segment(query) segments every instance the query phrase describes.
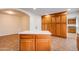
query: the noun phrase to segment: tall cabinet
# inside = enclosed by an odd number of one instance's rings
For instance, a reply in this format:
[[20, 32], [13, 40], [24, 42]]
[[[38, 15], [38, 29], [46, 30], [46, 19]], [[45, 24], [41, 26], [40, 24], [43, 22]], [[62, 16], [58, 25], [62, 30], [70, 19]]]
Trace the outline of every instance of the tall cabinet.
[[51, 32], [53, 36], [54, 35], [55, 36], [66, 37], [66, 14], [62, 13], [58, 14], [55, 14], [47, 16], [42, 16], [42, 30], [47, 30]]

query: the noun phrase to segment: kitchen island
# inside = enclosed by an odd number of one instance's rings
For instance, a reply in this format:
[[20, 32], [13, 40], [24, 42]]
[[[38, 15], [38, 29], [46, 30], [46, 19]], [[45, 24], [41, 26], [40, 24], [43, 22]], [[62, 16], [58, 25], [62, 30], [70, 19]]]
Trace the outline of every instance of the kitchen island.
[[20, 51], [50, 51], [51, 49], [51, 41], [52, 37], [51, 39], [51, 33], [48, 31], [37, 31], [35, 32], [31, 31], [26, 31], [22, 32], [19, 32], [20, 38]]

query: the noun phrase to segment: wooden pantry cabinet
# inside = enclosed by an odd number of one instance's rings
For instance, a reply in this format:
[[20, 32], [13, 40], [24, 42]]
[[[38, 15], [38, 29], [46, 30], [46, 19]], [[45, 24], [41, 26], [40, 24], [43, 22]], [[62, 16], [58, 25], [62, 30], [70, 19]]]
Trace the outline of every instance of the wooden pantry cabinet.
[[62, 13], [58, 14], [54, 14], [47, 17], [48, 16], [42, 16], [42, 30], [47, 30], [51, 32], [53, 36], [54, 35], [55, 36], [66, 37], [67, 33], [66, 35], [66, 14]]
[[51, 36], [49, 35], [31, 35], [25, 34], [21, 34], [20, 37], [20, 51], [50, 51], [51, 47]]

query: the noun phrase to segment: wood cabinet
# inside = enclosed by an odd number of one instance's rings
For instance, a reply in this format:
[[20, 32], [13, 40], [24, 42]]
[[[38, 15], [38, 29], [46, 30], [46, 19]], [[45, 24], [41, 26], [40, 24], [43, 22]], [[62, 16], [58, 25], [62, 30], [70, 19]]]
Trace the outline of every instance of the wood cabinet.
[[55, 19], [56, 17], [56, 23], [60, 23], [60, 16], [56, 16]]
[[49, 36], [45, 35], [39, 35], [35, 38], [37, 38], [36, 43], [36, 50], [39, 51], [50, 51], [51, 45], [51, 41]]
[[51, 16], [46, 16], [41, 18], [43, 19], [42, 23], [51, 23]]
[[70, 33], [76, 33], [76, 28], [69, 28], [68, 31]]
[[21, 51], [34, 51], [35, 49], [35, 40], [33, 39], [21, 39], [20, 43]]
[[[54, 14], [49, 17], [43, 16], [42, 17], [42, 28], [43, 30], [47, 30], [51, 32], [52, 34], [53, 35], [62, 37], [66, 37], [67, 36], [66, 33], [67, 33], [66, 30], [66, 16], [63, 12], [63, 14]], [[47, 18], [47, 19], [46, 20], [46, 18]], [[44, 21], [44, 22], [43, 23], [43, 21]]]
[[60, 33], [61, 31], [61, 36], [64, 37], [66, 37], [67, 33], [66, 32], [66, 24], [61, 24], [61, 29]]
[[49, 51], [51, 48], [51, 36], [47, 35], [29, 35], [21, 34], [20, 37], [20, 50], [23, 51]]
[[51, 30], [52, 35], [56, 35], [56, 26], [57, 25], [53, 24], [52, 23]]
[[68, 19], [68, 24], [76, 24], [76, 18], [72, 18], [74, 19]]
[[66, 23], [66, 19], [67, 21], [66, 16], [67, 15], [62, 15], [61, 18], [61, 23]]
[[56, 23], [55, 16], [52, 16], [51, 18], [51, 22], [54, 23]]
[[20, 50], [23, 51], [34, 51], [35, 49], [35, 37], [32, 35], [20, 35], [20, 40], [21, 38], [20, 43]]
[[48, 24], [42, 24], [42, 30], [48, 30]]
[[51, 24], [47, 24], [48, 26], [47, 27], [50, 32], [51, 30]]
[[72, 19], [68, 19], [68, 33], [76, 33], [76, 18], [70, 18]]
[[56, 35], [59, 36], [61, 35], [60, 30], [61, 26], [60, 28], [61, 25], [60, 24], [56, 24]]

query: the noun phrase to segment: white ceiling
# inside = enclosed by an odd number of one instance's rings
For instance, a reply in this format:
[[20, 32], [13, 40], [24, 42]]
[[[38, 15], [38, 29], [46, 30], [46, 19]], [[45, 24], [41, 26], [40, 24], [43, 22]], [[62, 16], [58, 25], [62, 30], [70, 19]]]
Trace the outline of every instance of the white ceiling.
[[[20, 8], [26, 11], [31, 11], [29, 12], [35, 13], [39, 15], [46, 15], [56, 13], [60, 12], [67, 11], [67, 9], [70, 9], [68, 8], [35, 8], [37, 9], [29, 8]], [[68, 12], [75, 12], [79, 10], [78, 8], [70, 8], [71, 10]]]

